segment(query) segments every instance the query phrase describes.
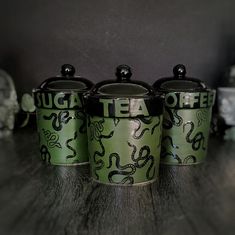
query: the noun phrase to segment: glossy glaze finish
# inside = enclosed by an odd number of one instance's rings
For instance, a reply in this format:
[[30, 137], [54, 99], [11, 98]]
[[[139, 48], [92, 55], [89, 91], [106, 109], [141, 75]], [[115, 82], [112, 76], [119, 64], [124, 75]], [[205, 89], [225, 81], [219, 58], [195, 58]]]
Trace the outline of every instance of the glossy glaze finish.
[[178, 65], [173, 68], [174, 77], [170, 78], [164, 78], [157, 81], [153, 85], [156, 90], [165, 94], [163, 120], [162, 146], [161, 153], [161, 163], [171, 165], [188, 165], [201, 163], [205, 160], [207, 153], [208, 140], [211, 117], [215, 96], [215, 92], [212, 90], [207, 88], [203, 82], [194, 78], [185, 78], [186, 70], [183, 65]]
[[88, 149], [90, 157], [92, 177], [100, 182], [114, 184], [123, 184], [128, 185], [151, 182], [158, 178], [159, 161], [160, 161], [161, 132], [162, 116], [156, 117], [128, 118], [117, 118], [89, 117], [88, 126]]
[[57, 165], [72, 165], [88, 163], [87, 141], [86, 120], [84, 109], [83, 93], [89, 89], [92, 85], [91, 82], [83, 78], [74, 77], [75, 70], [73, 66], [69, 65], [63, 65], [61, 72], [62, 76], [48, 79], [40, 85], [40, 87], [34, 91], [35, 104], [37, 108], [36, 112], [37, 116], [37, 127], [39, 136], [40, 152], [42, 160], [50, 164]]
[[[116, 72], [117, 80], [105, 81], [98, 84], [94, 87], [86, 97], [88, 117], [88, 148], [91, 165], [91, 172], [93, 179], [104, 184], [121, 185], [133, 185], [154, 182], [158, 177], [158, 173], [160, 157], [161, 134], [162, 122], [162, 109], [163, 107], [162, 100], [147, 83], [137, 81], [133, 82], [130, 79], [132, 73], [128, 65], [122, 65], [118, 67]], [[158, 109], [152, 108], [155, 103], [159, 103]]]

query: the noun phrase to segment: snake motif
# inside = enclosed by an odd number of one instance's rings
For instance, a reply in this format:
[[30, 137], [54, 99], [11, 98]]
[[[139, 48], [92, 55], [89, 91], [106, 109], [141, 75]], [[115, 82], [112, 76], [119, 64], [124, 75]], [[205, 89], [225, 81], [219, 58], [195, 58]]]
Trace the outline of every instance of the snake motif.
[[58, 115], [55, 113], [51, 113], [51, 115], [49, 116], [45, 116], [44, 114], [43, 118], [46, 120], [51, 120], [52, 118], [52, 126], [54, 130], [59, 131], [63, 128], [63, 125], [61, 124], [67, 124], [72, 118], [73, 117], [69, 117], [69, 111], [60, 111]]
[[[115, 158], [116, 160], [115, 165], [118, 170], [114, 170], [109, 172], [108, 177], [110, 183], [125, 184], [125, 183], [129, 184], [133, 184], [134, 183], [134, 179], [132, 176], [135, 172], [136, 171], [136, 167], [132, 164], [127, 164], [123, 166], [120, 165], [120, 156], [116, 153], [111, 153], [109, 157], [109, 167], [108, 165], [107, 169], [110, 169], [112, 165], [112, 159]], [[112, 179], [114, 175], [119, 175], [126, 176], [120, 181], [122, 182], [117, 182]], [[127, 171], [127, 169], [129, 169], [132, 171]]]
[[90, 141], [97, 140], [95, 141], [99, 141], [102, 137], [102, 132], [104, 129], [103, 125], [104, 121], [104, 119], [102, 119], [98, 121], [92, 121], [94, 122], [89, 121], [88, 123], [90, 134]]
[[167, 151], [167, 149], [163, 143], [167, 140], [169, 140], [171, 147], [176, 149], [180, 148], [178, 146], [174, 144], [172, 138], [169, 136], [164, 136], [162, 140], [161, 156], [161, 158], [166, 158], [164, 157], [170, 156], [174, 158], [174, 159], [178, 161], [179, 164], [182, 164], [182, 161], [180, 157], [176, 154], [171, 151]]
[[97, 160], [97, 157], [101, 157], [102, 158], [105, 154], [105, 150], [104, 146], [102, 142], [102, 139], [107, 139], [112, 137], [114, 132], [115, 131], [111, 131], [108, 135], [103, 135], [102, 133], [104, 129], [103, 125], [104, 121], [104, 118], [99, 121], [95, 121], [91, 122], [89, 119], [88, 124], [90, 132], [90, 138], [91, 142], [93, 140], [98, 141], [98, 142], [101, 147], [101, 152], [100, 152], [96, 150], [93, 155], [93, 159], [96, 166], [95, 165], [94, 172], [98, 181], [99, 177], [97, 173], [97, 171], [102, 169], [104, 166], [104, 161], [101, 159]]
[[166, 107], [165, 106], [165, 111], [168, 113], [170, 120], [169, 120], [164, 117], [163, 122], [163, 128], [166, 129], [170, 129], [174, 126], [181, 126], [183, 122], [183, 118], [182, 117], [178, 115], [178, 110], [171, 110], [170, 108]]
[[134, 139], [139, 139], [143, 136], [145, 132], [149, 130], [149, 128], [145, 128], [141, 131], [139, 135], [137, 133], [141, 128], [141, 123], [140, 119], [132, 119], [132, 122], [133, 120], [136, 124], [137, 122], [137, 126], [134, 130], [132, 135]]
[[67, 140], [65, 144], [67, 148], [73, 152], [73, 154], [69, 155], [66, 156], [66, 159], [68, 159], [76, 157], [76, 150], [68, 144], [71, 143], [69, 142], [76, 140], [77, 138], [77, 131], [74, 132], [74, 137]]
[[201, 126], [202, 123], [207, 120], [208, 116], [207, 109], [203, 110], [204, 109], [201, 109], [196, 112], [196, 116], [198, 121], [198, 127]]
[[[146, 133], [144, 132], [151, 130], [148, 128], [144, 128], [138, 135], [137, 133], [141, 128], [141, 123], [148, 124], [148, 125], [152, 123], [153, 121], [153, 117], [140, 117], [137, 119], [130, 119], [130, 120], [135, 122], [136, 124], [137, 122], [137, 127], [135, 128], [133, 133], [132, 136], [135, 139], [139, 139]], [[158, 122], [152, 127], [151, 132], [151, 134], [152, 136], [157, 126], [159, 126], [160, 122], [160, 117], [158, 117]]]
[[43, 161], [49, 163], [50, 165], [51, 156], [46, 146], [44, 145], [42, 145], [40, 149], [41, 157]]
[[[134, 163], [134, 166], [137, 168], [141, 168], [145, 166], [149, 161], [151, 162], [149, 167], [148, 168], [146, 173], [146, 177], [148, 180], [152, 180], [153, 179], [155, 175], [154, 158], [150, 153], [150, 149], [149, 146], [146, 145], [142, 147], [141, 148], [140, 150], [137, 158], [135, 158], [135, 155], [137, 151], [137, 147], [129, 142], [128, 141], [128, 145], [133, 148], [132, 155], [131, 153], [131, 158]], [[153, 171], [151, 176], [150, 177], [150, 173], [152, 169], [153, 167]], [[139, 162], [141, 161], [142, 163]], [[145, 151], [145, 155], [144, 153]]]
[[81, 126], [79, 128], [79, 132], [82, 133], [86, 133], [87, 129], [86, 131], [86, 116], [84, 111], [80, 110], [75, 112], [75, 117], [76, 119], [80, 119], [82, 122]]
[[178, 149], [179, 147], [173, 143], [172, 137], [168, 136], [164, 136], [162, 140], [162, 142], [167, 141], [165, 140], [169, 140], [171, 146], [174, 148]]
[[57, 148], [62, 148], [60, 143], [58, 142], [59, 138], [59, 135], [57, 133], [49, 131], [49, 130], [42, 129], [43, 132], [46, 140], [47, 142], [47, 146], [50, 148], [59, 147]]
[[100, 151], [102, 152], [100, 152], [96, 150], [93, 155], [93, 159], [95, 164], [94, 172], [96, 176], [97, 181], [99, 178], [99, 174], [98, 176], [97, 171], [102, 169], [104, 166], [104, 161], [102, 159], [98, 159], [97, 161], [97, 157], [103, 157], [105, 154], [105, 149], [103, 144], [101, 140], [98, 141], [100, 145], [102, 150]]
[[194, 130], [194, 123], [191, 121], [189, 121], [187, 122], [183, 125], [183, 132], [185, 132], [185, 127], [188, 125], [190, 125], [190, 129], [187, 134], [186, 136], [186, 140], [187, 142], [192, 144], [192, 149], [196, 151], [200, 149], [202, 145], [202, 149], [204, 150], [206, 149], [204, 145], [205, 145], [205, 138], [202, 132], [201, 131], [196, 134], [192, 139], [191, 136]]
[[196, 157], [192, 155], [187, 155], [189, 156], [185, 157], [184, 161], [183, 159], [183, 164], [187, 164], [189, 163], [193, 164], [191, 163], [196, 163]]
[[156, 117], [158, 118], [158, 120], [156, 124], [152, 127], [151, 132], [151, 134], [152, 136], [154, 132], [157, 126], [158, 128], [159, 124], [160, 126], [161, 120], [160, 116]]

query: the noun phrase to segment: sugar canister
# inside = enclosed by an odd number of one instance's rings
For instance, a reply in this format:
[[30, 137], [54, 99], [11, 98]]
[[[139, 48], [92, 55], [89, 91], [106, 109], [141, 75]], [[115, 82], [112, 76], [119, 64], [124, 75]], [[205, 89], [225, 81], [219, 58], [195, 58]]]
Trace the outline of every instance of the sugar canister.
[[75, 69], [72, 65], [66, 64], [61, 67], [61, 76], [52, 77], [46, 80], [36, 89], [33, 92], [36, 108], [37, 126], [39, 137], [41, 157], [43, 161], [56, 165], [74, 165], [88, 163], [87, 141], [86, 120], [86, 116], [84, 110], [83, 94], [91, 88], [93, 84], [91, 81], [81, 77], [74, 77]]

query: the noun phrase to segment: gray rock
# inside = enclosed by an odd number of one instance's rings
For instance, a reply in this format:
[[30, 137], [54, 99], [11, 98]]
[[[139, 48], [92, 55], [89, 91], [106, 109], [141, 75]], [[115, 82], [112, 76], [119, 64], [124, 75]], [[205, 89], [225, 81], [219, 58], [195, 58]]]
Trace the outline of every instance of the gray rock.
[[15, 118], [15, 114], [19, 111], [19, 106], [17, 100], [17, 96], [15, 88], [14, 83], [10, 75], [3, 70], [0, 69], [0, 138], [3, 137], [8, 136], [12, 131], [14, 127]]

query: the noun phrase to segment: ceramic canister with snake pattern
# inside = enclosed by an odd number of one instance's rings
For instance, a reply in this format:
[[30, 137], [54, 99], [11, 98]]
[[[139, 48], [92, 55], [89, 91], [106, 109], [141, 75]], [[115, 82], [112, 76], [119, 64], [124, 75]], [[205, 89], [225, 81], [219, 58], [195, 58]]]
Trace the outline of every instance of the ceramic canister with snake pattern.
[[88, 91], [93, 85], [93, 83], [84, 78], [74, 76], [75, 70], [73, 66], [68, 64], [64, 64], [61, 69], [61, 76], [50, 78], [43, 82], [39, 87], [33, 91], [34, 99], [36, 107], [37, 125], [39, 136], [40, 148], [40, 152], [42, 160], [53, 165], [74, 165], [88, 163], [87, 141], [86, 118], [84, 108], [83, 93]]
[[97, 181], [102, 183], [116, 185], [135, 185], [153, 182], [158, 178], [158, 174], [160, 157], [161, 133], [162, 123], [163, 101], [162, 97], [156, 94], [153, 88], [147, 84], [141, 81], [129, 80], [132, 74], [129, 66], [125, 65], [121, 65], [117, 67], [116, 73], [117, 79], [105, 81], [96, 84], [90, 92], [86, 96], [86, 102], [88, 121], [87, 120], [88, 130], [88, 147], [92, 178]]
[[165, 95], [163, 122], [163, 134], [162, 138], [161, 161], [162, 164], [178, 165], [188, 165], [200, 163], [204, 161], [207, 153], [209, 131], [211, 119], [212, 108], [215, 98], [215, 91], [210, 89], [199, 79], [185, 77], [186, 70], [184, 65], [179, 64], [173, 68], [174, 77], [170, 78], [163, 78], [156, 81], [153, 85], [156, 91], [163, 92]]

